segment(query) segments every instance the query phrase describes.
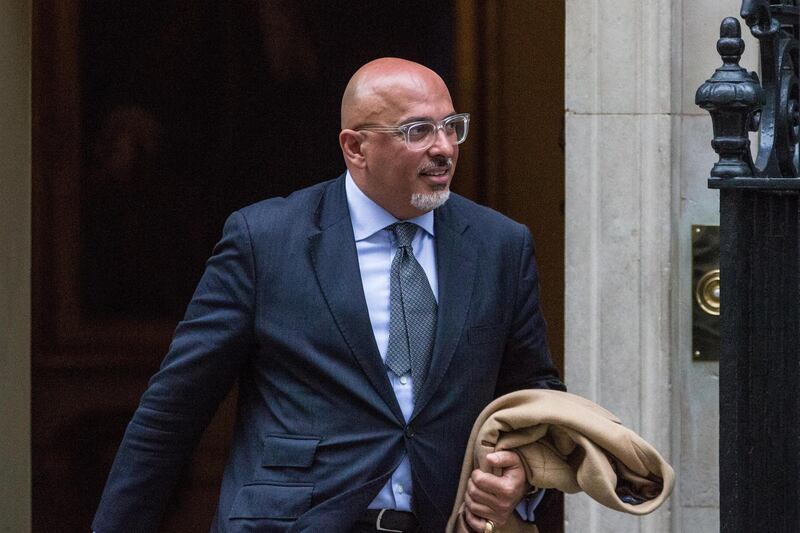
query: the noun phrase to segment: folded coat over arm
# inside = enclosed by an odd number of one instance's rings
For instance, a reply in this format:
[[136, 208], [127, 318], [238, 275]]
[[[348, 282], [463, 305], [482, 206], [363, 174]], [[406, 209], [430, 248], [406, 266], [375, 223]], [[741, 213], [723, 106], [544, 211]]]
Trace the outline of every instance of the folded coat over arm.
[[[540, 489], [554, 488], [570, 494], [582, 491], [606, 507], [631, 514], [642, 515], [654, 511], [667, 499], [673, 489], [674, 471], [656, 449], [634, 432], [621, 424], [618, 418], [600, 406], [582, 397], [561, 390], [519, 390], [496, 399], [483, 410], [474, 424], [462, 468], [457, 496], [447, 529], [448, 533], [470, 531], [463, 521], [464, 495], [471, 472], [476, 468], [491, 472], [485, 457], [490, 453], [502, 450], [514, 450], [520, 455], [529, 484]], [[536, 533], [535, 524], [524, 522], [514, 515], [512, 521], [495, 530], [499, 533]]]

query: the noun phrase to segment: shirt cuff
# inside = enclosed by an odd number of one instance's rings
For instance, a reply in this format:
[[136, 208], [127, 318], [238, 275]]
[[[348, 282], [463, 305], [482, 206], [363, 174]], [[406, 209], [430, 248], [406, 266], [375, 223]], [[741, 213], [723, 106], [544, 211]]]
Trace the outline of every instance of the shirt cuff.
[[516, 511], [523, 520], [527, 522], [535, 522], [535, 516], [534, 511], [541, 502], [545, 493], [545, 489], [540, 489], [522, 499], [516, 508]]

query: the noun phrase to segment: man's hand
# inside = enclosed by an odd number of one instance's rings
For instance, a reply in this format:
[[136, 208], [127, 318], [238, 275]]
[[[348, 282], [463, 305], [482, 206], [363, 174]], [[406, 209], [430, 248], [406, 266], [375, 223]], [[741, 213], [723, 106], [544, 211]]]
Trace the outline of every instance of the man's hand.
[[487, 520], [491, 520], [496, 526], [502, 526], [508, 521], [515, 508], [527, 491], [528, 487], [526, 476], [519, 457], [516, 453], [509, 451], [499, 451], [487, 455], [487, 460], [490, 467], [502, 469], [502, 474], [498, 476], [475, 469], [470, 476], [465, 496], [465, 519], [467, 523], [474, 531], [483, 532]]

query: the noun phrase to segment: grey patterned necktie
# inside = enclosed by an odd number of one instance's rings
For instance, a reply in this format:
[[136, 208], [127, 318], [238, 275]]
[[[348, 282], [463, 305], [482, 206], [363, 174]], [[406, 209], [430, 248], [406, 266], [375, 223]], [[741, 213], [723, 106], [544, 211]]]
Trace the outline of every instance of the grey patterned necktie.
[[385, 363], [390, 370], [399, 376], [411, 371], [414, 387], [415, 399], [425, 377], [433, 345], [437, 313], [437, 304], [426, 275], [413, 253], [411, 242], [417, 230], [417, 226], [412, 223], [395, 223], [388, 228], [395, 233], [398, 249], [391, 266], [390, 299], [390, 322], [389, 341]]

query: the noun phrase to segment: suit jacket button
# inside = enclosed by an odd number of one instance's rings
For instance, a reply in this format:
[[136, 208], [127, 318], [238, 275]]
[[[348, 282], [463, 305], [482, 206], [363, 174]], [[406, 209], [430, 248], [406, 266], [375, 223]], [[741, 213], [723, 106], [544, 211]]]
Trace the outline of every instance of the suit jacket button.
[[412, 425], [407, 425], [404, 432], [406, 438], [413, 438], [415, 435]]

